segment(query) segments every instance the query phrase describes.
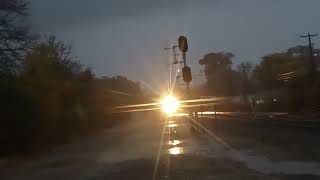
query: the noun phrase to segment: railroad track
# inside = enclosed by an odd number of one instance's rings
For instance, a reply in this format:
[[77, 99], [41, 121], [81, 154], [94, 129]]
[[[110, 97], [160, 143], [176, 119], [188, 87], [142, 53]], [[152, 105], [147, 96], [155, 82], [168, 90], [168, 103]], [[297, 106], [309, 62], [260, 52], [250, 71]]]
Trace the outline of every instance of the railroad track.
[[[230, 112], [224, 112], [222, 113], [217, 113], [216, 117], [219, 119], [226, 120], [233, 120], [250, 122], [251, 121], [261, 121], [268, 122], [274, 125], [285, 126], [297, 127], [315, 129], [320, 129], [320, 119], [307, 120], [310, 118], [301, 116], [285, 114], [286, 113], [242, 113], [234, 112], [236, 113]], [[204, 115], [204, 118], [215, 118], [215, 115]]]

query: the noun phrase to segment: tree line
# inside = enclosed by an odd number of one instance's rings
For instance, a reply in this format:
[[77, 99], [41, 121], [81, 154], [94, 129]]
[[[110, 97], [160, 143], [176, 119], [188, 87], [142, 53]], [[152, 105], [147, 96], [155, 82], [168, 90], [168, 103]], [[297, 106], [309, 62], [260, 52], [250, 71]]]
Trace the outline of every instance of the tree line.
[[[202, 94], [214, 96], [238, 96], [242, 97], [242, 103], [245, 107], [244, 110], [269, 111], [287, 111], [291, 112], [314, 111], [319, 111], [320, 107], [320, 79], [318, 71], [316, 71], [316, 77], [314, 81], [310, 75], [311, 64], [310, 59], [310, 53], [308, 46], [303, 46], [299, 45], [291, 48], [284, 52], [271, 53], [262, 57], [260, 61], [255, 65], [251, 62], [246, 61], [234, 66], [232, 61], [235, 55], [229, 52], [214, 52], [206, 54], [203, 58], [199, 60], [199, 64], [203, 66], [206, 79], [206, 83], [201, 89]], [[320, 63], [320, 49], [314, 49], [312, 55], [316, 65]]]
[[[59, 40], [53, 36], [45, 36], [35, 35], [30, 29], [26, 19], [28, 18], [28, 3], [20, 0], [1, 0], [0, 5], [0, 107], [0, 151], [3, 153], [18, 151], [27, 151], [49, 146], [53, 144], [66, 142], [71, 137], [94, 132], [100, 128], [110, 127], [122, 119], [124, 115], [118, 115], [110, 114], [110, 109], [116, 105], [135, 102], [141, 99], [142, 94], [140, 88], [139, 83], [134, 82], [122, 76], [108, 77], [96, 77], [90, 68], [83, 65], [79, 62], [73, 53], [71, 46], [64, 42]], [[126, 96], [121, 93], [129, 93], [133, 96]], [[122, 92], [119, 94], [115, 94], [115, 92]]]

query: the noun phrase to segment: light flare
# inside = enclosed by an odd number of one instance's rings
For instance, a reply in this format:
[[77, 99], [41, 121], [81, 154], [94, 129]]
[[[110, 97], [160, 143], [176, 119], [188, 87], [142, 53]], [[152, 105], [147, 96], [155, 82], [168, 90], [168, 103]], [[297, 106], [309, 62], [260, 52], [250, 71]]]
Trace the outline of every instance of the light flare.
[[171, 115], [178, 111], [179, 105], [179, 101], [173, 96], [169, 95], [165, 97], [161, 103], [163, 112], [164, 112], [168, 115]]

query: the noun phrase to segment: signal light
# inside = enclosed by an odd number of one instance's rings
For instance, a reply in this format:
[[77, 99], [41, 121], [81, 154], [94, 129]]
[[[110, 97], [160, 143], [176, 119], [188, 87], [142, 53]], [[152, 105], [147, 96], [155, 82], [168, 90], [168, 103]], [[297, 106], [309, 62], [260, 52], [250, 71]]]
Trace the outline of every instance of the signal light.
[[186, 66], [182, 68], [182, 73], [184, 82], [187, 82], [188, 83], [192, 81], [192, 78], [191, 71], [190, 67]]
[[178, 39], [179, 47], [180, 51], [184, 53], [188, 51], [188, 45], [187, 38], [184, 36], [180, 36]]

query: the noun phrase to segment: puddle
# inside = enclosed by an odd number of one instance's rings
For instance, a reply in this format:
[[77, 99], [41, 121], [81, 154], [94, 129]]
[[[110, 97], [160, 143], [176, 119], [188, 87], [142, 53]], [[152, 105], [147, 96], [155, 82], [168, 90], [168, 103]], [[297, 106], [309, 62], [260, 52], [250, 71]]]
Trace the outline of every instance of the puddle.
[[170, 120], [169, 119], [168, 124], [174, 124], [176, 122], [171, 120]]
[[177, 124], [170, 124], [168, 125], [167, 126], [167, 127], [172, 128], [177, 127], [179, 125]]
[[229, 155], [232, 159], [237, 161], [244, 162], [247, 166], [248, 168], [253, 169], [260, 172], [270, 174], [281, 174], [296, 175], [313, 175], [320, 176], [320, 163], [315, 162], [293, 161], [272, 161], [265, 157], [261, 156], [257, 156], [249, 155], [245, 153], [242, 153], [231, 151], [230, 155]]
[[235, 161], [242, 162], [249, 168], [265, 174], [276, 174], [297, 175], [311, 175], [320, 176], [320, 162], [312, 161], [275, 161], [271, 160], [264, 156], [258, 155], [252, 155], [252, 151], [249, 150], [245, 151], [226, 150], [222, 145], [213, 143], [210, 148], [204, 145], [200, 146], [200, 149], [204, 156], [215, 157], [221, 157], [230, 158]]
[[168, 144], [174, 146], [178, 145], [182, 143], [180, 140], [172, 140], [168, 142]]
[[169, 149], [169, 154], [172, 155], [177, 155], [184, 154], [184, 150], [183, 147], [174, 147]]

